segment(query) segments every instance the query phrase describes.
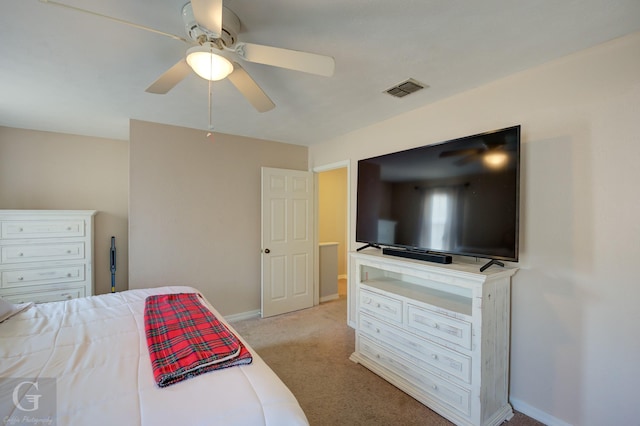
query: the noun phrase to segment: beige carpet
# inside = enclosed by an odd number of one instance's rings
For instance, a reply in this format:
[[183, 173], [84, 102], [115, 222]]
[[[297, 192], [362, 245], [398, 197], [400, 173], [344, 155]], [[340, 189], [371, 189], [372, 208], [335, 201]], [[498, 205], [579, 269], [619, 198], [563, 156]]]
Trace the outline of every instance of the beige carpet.
[[[235, 322], [233, 326], [249, 343], [292, 391], [298, 400], [312, 426], [335, 425], [448, 425], [452, 424], [403, 392], [360, 365], [352, 362], [348, 359], [354, 349], [354, 330], [346, 325], [346, 298], [341, 298], [309, 309], [266, 319], [253, 319]], [[517, 412], [513, 419], [504, 425], [510, 426], [530, 426], [542, 424]]]

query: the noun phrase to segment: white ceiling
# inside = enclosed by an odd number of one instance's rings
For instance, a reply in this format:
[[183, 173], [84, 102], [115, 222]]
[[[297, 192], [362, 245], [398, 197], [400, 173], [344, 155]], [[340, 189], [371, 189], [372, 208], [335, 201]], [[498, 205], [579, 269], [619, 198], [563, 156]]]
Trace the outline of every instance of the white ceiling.
[[[213, 127], [218, 132], [304, 145], [318, 143], [505, 76], [627, 34], [640, 31], [640, 1], [636, 0], [307, 0], [227, 0], [224, 5], [239, 15], [243, 25], [239, 40], [333, 56], [336, 62], [335, 76], [328, 78], [257, 64], [241, 63], [276, 104], [275, 110], [258, 114], [228, 80], [213, 84]], [[192, 74], [166, 95], [145, 94], [145, 89], [160, 75], [184, 55], [188, 44], [101, 18], [30, 0], [2, 0], [0, 4], [0, 125], [128, 140], [130, 118], [207, 130], [209, 123], [207, 82]], [[59, 1], [185, 37], [180, 11], [186, 0], [61, 0]], [[386, 89], [411, 77], [431, 87], [399, 100], [383, 93]]]

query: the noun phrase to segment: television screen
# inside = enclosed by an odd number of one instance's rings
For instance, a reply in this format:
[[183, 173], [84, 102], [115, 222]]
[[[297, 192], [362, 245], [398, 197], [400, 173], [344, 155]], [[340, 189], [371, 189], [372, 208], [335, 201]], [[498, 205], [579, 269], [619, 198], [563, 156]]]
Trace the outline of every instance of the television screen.
[[373, 245], [398, 247], [419, 251], [472, 256], [512, 261], [518, 261], [520, 125], [494, 131], [361, 160], [358, 167], [356, 241]]

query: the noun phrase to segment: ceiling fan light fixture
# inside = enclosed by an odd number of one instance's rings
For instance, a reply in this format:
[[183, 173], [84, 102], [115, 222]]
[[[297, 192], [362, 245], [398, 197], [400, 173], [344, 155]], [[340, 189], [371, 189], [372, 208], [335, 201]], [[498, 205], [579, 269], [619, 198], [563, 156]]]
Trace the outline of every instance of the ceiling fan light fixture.
[[233, 70], [233, 66], [231, 62], [222, 56], [213, 53], [211, 48], [205, 45], [190, 48], [187, 52], [186, 61], [196, 74], [207, 80], [214, 81], [221, 80], [227, 77]]
[[484, 154], [483, 159], [484, 163], [490, 168], [495, 169], [499, 169], [503, 168], [506, 164], [508, 160], [508, 156], [505, 152], [501, 151], [495, 151]]

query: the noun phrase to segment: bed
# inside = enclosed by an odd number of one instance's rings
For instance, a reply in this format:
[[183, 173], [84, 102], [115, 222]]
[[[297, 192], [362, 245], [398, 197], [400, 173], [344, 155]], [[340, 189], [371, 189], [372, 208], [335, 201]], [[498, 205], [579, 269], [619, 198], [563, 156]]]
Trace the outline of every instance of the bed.
[[[205, 373], [165, 387], [159, 387], [154, 379], [145, 333], [144, 314], [146, 298], [151, 295], [198, 292], [193, 288], [173, 286], [129, 291], [59, 302], [34, 305], [0, 323], [0, 380], [5, 380], [0, 389], [0, 416], [6, 423], [32, 413], [22, 412], [34, 408], [33, 394], [41, 393], [38, 416], [51, 416], [53, 424], [66, 425], [175, 425], [308, 425], [307, 419], [292, 393], [251, 347], [238, 336], [252, 355], [252, 364], [235, 366]], [[39, 392], [24, 390], [37, 379], [53, 379], [57, 397], [54, 413], [41, 413], [48, 396], [42, 387]], [[13, 401], [17, 381], [22, 384], [19, 409]], [[213, 307], [205, 301], [205, 305], [225, 324], [229, 326]]]

